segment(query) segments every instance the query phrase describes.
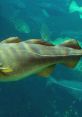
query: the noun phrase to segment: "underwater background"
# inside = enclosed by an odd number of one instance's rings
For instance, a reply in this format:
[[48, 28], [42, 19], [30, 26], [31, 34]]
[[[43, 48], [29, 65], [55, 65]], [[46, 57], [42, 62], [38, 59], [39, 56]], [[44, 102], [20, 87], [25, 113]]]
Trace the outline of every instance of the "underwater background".
[[[82, 79], [82, 68], [81, 70], [82, 61], [80, 60], [77, 65], [74, 69], [67, 68], [66, 66], [61, 65], [57, 65], [54, 69], [53, 73], [49, 76], [50, 78], [43, 78], [37, 75], [36, 74], [19, 81], [15, 82], [10, 82], [0, 83], [0, 117], [82, 117]], [[22, 40], [33, 39], [31, 38], [39, 39], [52, 43], [63, 43], [65, 40], [74, 38], [78, 40], [81, 47], [82, 45], [81, 43], [82, 39], [82, 8], [81, 10], [82, 5], [82, 1], [80, 0], [13, 0], [0, 0], [0, 39], [3, 40], [9, 37], [16, 36], [20, 37]], [[55, 79], [64, 79], [63, 78], [68, 80], [73, 79], [79, 79], [79, 84], [73, 80], [74, 81], [70, 83], [66, 81], [64, 85], [61, 81], [60, 84], [56, 83], [55, 84]], [[50, 80], [51, 77], [52, 80]]]

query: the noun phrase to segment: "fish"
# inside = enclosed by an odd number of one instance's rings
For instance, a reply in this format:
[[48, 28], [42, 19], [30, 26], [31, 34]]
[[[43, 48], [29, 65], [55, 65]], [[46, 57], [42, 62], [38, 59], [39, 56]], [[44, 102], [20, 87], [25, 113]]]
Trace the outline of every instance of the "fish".
[[72, 0], [70, 3], [69, 8], [68, 6], [69, 13], [72, 13], [77, 12], [79, 15], [80, 19], [82, 19], [82, 6], [79, 6], [77, 2], [74, 0]]
[[[1, 0], [0, 3], [1, 13], [1, 17], [2, 17], [6, 20], [11, 24], [12, 24], [12, 25], [17, 32], [27, 34], [31, 32], [31, 31], [28, 21], [26, 21], [23, 19], [22, 19], [20, 15], [22, 10], [26, 8], [26, 7], [25, 3], [20, 0], [15, 1], [9, 0], [5, 2], [5, 5], [4, 2]], [[6, 11], [6, 15], [5, 13]]]
[[49, 1], [51, 0], [48, 0], [44, 1], [40, 1], [36, 3], [36, 5], [43, 9], [46, 9], [50, 14], [53, 10], [54, 11], [53, 14], [57, 15], [57, 14], [61, 15], [62, 14], [66, 14], [67, 12], [66, 8], [68, 5], [70, 1], [71, 0], [64, 0], [62, 4], [62, 1], [61, 0]]
[[54, 44], [54, 45], [45, 41], [43, 41], [40, 39], [31, 39], [23, 41], [18, 37], [10, 37], [6, 39], [1, 41], [0, 44], [0, 81], [2, 82], [13, 81], [17, 81], [28, 77], [31, 75], [36, 74], [44, 78], [48, 78], [48, 76], [52, 73], [54, 68], [55, 68], [56, 64], [61, 64], [65, 65], [70, 68], [74, 68], [78, 62], [80, 58], [82, 55], [82, 50], [80, 46], [79, 45], [78, 41], [74, 39], [68, 40], [67, 40], [61, 44], [57, 45]]
[[21, 19], [14, 17], [12, 18], [10, 18], [10, 22], [12, 23], [14, 27], [19, 33], [23, 33], [27, 34], [31, 32], [31, 30], [27, 22], [26, 22], [22, 19]]
[[51, 38], [51, 33], [47, 24], [46, 23], [42, 23], [41, 26], [40, 32], [41, 38], [43, 41], [46, 41], [50, 42]]

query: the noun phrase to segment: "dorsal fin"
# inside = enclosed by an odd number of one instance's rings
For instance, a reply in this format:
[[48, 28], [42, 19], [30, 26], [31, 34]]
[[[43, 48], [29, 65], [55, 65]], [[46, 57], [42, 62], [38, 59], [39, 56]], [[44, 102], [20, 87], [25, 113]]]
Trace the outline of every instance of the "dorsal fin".
[[65, 41], [63, 44], [60, 44], [63, 46], [72, 48], [77, 49], [81, 49], [81, 48], [77, 40], [73, 39]]
[[33, 44], [39, 44], [49, 46], [54, 46], [54, 45], [45, 41], [43, 41], [39, 39], [32, 39], [25, 41], [25, 42]]
[[17, 43], [21, 42], [20, 38], [18, 37], [10, 37], [2, 41], [0, 42], [2, 43]]

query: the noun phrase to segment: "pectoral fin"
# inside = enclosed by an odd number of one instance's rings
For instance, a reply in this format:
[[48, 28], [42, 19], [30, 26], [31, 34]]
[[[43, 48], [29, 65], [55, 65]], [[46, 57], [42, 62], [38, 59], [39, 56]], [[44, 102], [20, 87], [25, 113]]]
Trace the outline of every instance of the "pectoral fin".
[[4, 75], [5, 74], [13, 72], [13, 69], [9, 67], [0, 67], [0, 73], [1, 71]]
[[11, 37], [6, 39], [2, 41], [0, 42], [2, 43], [17, 43], [21, 42], [21, 41], [19, 37]]
[[44, 77], [48, 77], [53, 71], [55, 67], [55, 65], [51, 66], [47, 67], [49, 68], [43, 69], [40, 73], [39, 71], [38, 75]]

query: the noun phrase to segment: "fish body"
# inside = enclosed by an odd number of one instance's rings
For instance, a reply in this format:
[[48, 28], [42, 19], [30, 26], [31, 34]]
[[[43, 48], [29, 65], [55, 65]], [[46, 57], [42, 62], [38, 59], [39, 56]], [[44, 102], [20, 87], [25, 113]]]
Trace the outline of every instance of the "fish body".
[[[64, 42], [63, 44], [59, 45], [53, 45], [46, 42], [43, 42], [37, 39], [33, 39], [25, 41], [20, 41], [20, 39], [13, 37], [2, 41], [0, 44], [0, 81], [14, 81], [22, 79], [25, 77], [29, 76], [33, 74], [38, 74], [38, 73], [43, 75], [45, 76], [49, 74], [51, 69], [52, 72], [52, 70], [56, 64], [64, 64], [68, 66], [69, 67], [74, 67], [78, 61], [79, 59], [82, 55], [82, 51], [78, 45], [72, 44], [69, 42]], [[47, 74], [44, 73], [47, 71]], [[74, 40], [71, 41], [74, 42]]]

